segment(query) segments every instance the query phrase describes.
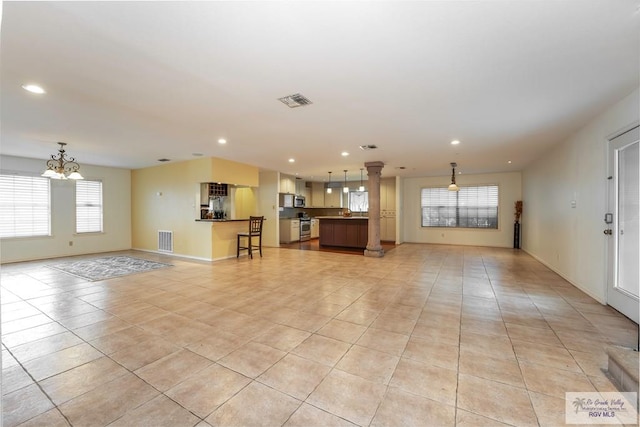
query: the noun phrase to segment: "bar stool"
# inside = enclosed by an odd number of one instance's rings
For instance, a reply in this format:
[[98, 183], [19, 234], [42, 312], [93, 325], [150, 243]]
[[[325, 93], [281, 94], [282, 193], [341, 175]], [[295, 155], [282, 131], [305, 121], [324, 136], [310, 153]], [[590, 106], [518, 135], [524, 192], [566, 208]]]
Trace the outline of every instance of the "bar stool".
[[[250, 216], [249, 223], [249, 232], [241, 232], [237, 234], [237, 259], [239, 256], [241, 250], [247, 250], [250, 258], [253, 259], [253, 249], [258, 247], [261, 258], [262, 256], [262, 231], [264, 216]], [[241, 239], [246, 237], [246, 246], [241, 246]], [[257, 245], [253, 243], [253, 238], [258, 237], [258, 243]]]

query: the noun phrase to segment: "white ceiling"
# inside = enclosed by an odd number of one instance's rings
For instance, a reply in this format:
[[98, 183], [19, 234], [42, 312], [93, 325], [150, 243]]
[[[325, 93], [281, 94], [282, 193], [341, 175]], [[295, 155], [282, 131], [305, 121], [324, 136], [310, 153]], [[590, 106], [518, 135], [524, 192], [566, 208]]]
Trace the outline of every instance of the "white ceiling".
[[[139, 168], [158, 164], [157, 159], [188, 160], [196, 153], [230, 159], [274, 170], [322, 180], [330, 169], [339, 180], [347, 168], [350, 179], [358, 179], [365, 161], [385, 161], [384, 176], [447, 175], [450, 161], [457, 161], [463, 174], [519, 170], [585, 124], [591, 118], [638, 87], [640, 75], [640, 0], [593, 0], [511, 1], [309, 2], [3, 2], [1, 32], [1, 154], [45, 159], [57, 150], [56, 141], [68, 142], [67, 152], [83, 164]], [[314, 102], [309, 106], [290, 109], [276, 99], [299, 92]], [[33, 95], [20, 88], [23, 83], [37, 82], [47, 90], [47, 95]], [[379, 149], [365, 152], [357, 147], [374, 143]], [[221, 136], [230, 141], [223, 147], [216, 142]], [[448, 143], [456, 138], [463, 142], [455, 148]]]

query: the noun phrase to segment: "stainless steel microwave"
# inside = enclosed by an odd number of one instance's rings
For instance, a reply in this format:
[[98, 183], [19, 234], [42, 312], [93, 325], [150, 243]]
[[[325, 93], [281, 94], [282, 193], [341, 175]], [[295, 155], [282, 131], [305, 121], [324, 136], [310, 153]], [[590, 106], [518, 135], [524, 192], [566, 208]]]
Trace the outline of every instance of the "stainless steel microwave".
[[301, 196], [295, 196], [294, 199], [294, 207], [301, 208], [305, 207], [305, 197]]

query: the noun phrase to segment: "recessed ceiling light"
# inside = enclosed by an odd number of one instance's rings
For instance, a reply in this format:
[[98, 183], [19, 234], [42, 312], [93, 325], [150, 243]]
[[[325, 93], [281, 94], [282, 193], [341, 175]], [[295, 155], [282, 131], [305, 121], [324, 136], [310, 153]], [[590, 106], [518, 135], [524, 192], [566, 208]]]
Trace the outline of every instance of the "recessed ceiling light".
[[227, 140], [223, 138], [219, 138], [221, 139], [218, 139], [218, 143], [221, 144], [226, 144], [227, 142]]
[[510, 160], [509, 159], [508, 164], [511, 164], [513, 162]]
[[22, 88], [32, 93], [39, 94], [45, 94], [46, 92], [42, 87], [34, 84], [24, 84], [23, 83]]
[[460, 141], [458, 140], [453, 140], [452, 142], [451, 140], [451, 145], [456, 145], [460, 144]]
[[344, 157], [345, 157], [349, 155], [349, 153], [345, 151], [344, 151], [340, 154]]
[[289, 163], [294, 163], [295, 161], [295, 159], [293, 158], [289, 158]]

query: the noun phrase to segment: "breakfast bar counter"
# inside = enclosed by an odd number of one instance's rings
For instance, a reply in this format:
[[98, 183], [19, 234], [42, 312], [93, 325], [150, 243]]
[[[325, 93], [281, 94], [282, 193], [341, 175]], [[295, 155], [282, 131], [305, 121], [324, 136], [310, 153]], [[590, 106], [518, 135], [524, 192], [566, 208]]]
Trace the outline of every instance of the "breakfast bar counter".
[[320, 246], [328, 246], [365, 249], [368, 242], [368, 218], [355, 216], [346, 217], [342, 216], [319, 216], [315, 218], [320, 220], [319, 233], [319, 242]]

